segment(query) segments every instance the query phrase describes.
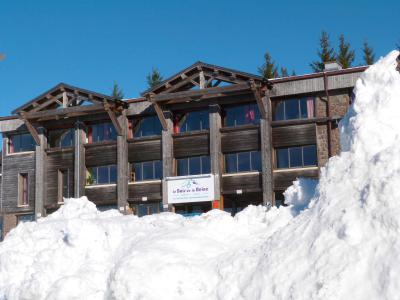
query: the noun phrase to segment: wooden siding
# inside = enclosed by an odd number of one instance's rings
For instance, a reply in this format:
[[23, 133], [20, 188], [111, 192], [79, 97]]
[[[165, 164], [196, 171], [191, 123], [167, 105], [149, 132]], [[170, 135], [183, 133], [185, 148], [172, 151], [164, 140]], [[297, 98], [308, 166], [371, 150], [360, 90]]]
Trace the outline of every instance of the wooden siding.
[[173, 145], [174, 157], [176, 158], [192, 156], [209, 155], [209, 132], [201, 132], [203, 133], [184, 134], [174, 135], [173, 140]]
[[74, 196], [74, 153], [73, 148], [69, 149], [65, 149], [54, 151], [48, 151], [47, 155], [46, 170], [46, 201], [44, 204], [46, 208], [57, 206], [58, 198], [58, 170], [68, 170], [69, 182], [69, 196], [72, 197]]
[[292, 185], [293, 181], [300, 177], [317, 178], [318, 178], [319, 172], [319, 171], [316, 167], [311, 169], [300, 169], [296, 170], [280, 171], [275, 171], [273, 175], [274, 179], [274, 189], [277, 190], [284, 190], [288, 187]]
[[117, 149], [116, 142], [111, 142], [113, 143], [107, 142], [109, 143], [87, 144], [85, 146], [85, 161], [86, 167], [100, 166], [107, 165], [117, 164]]
[[[3, 162], [3, 172], [2, 176], [3, 192], [3, 208], [4, 212], [25, 212], [34, 210], [35, 196], [35, 152], [28, 152], [30, 153], [8, 155], [4, 155]], [[29, 201], [29, 206], [25, 207], [18, 207], [18, 175], [21, 173], [28, 173], [28, 181], [29, 189], [28, 193]]]
[[149, 161], [154, 160], [161, 160], [161, 137], [154, 139], [145, 139], [129, 140], [128, 145], [128, 161], [131, 162]]
[[147, 201], [160, 200], [162, 199], [162, 187], [161, 182], [151, 182], [147, 183], [142, 183], [130, 184], [129, 187], [129, 192], [128, 201], [135, 202], [142, 202], [142, 197], [147, 197]]
[[245, 151], [260, 150], [260, 130], [258, 126], [247, 127], [239, 128], [241, 127], [233, 128], [225, 128], [221, 129], [222, 134], [221, 135], [222, 152], [224, 153]]
[[85, 190], [85, 194], [89, 200], [93, 202], [97, 205], [117, 205], [117, 186], [115, 185], [108, 185], [106, 186], [90, 187], [86, 187]]
[[226, 175], [222, 177], [222, 192], [227, 194], [232, 193], [236, 193], [236, 191], [241, 189], [243, 193], [250, 192], [254, 192], [261, 191], [262, 189], [261, 173], [252, 173], [248, 174], [239, 175], [239, 174], [232, 176], [230, 175], [226, 176]]
[[315, 124], [305, 124], [303, 125], [289, 126], [277, 127], [272, 129], [272, 139], [273, 147], [286, 147], [299, 145], [316, 144], [316, 131]]

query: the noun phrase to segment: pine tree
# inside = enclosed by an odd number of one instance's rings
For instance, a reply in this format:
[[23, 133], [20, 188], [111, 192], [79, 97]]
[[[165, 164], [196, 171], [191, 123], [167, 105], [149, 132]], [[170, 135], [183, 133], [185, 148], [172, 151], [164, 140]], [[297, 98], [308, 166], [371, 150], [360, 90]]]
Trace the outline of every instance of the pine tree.
[[295, 70], [293, 70], [291, 76], [296, 76], [296, 74]]
[[117, 83], [118, 82], [114, 82], [113, 89], [112, 88], [112, 93], [111, 95], [114, 100], [119, 100], [123, 99], [124, 95], [122, 90], [119, 87]]
[[319, 61], [313, 61], [310, 65], [314, 72], [321, 72], [323, 71], [325, 66], [325, 62], [327, 62], [335, 60], [335, 53], [333, 48], [331, 47], [329, 39], [329, 35], [326, 31], [322, 31], [321, 33], [320, 42], [320, 49], [318, 52]]
[[281, 67], [281, 75], [279, 76], [284, 77], [288, 77], [289, 76], [287, 68], [283, 67]]
[[364, 41], [363, 46], [363, 55], [364, 63], [367, 65], [372, 65], [375, 61], [375, 55], [373, 50], [372, 47], [370, 47], [367, 41]]
[[260, 67], [259, 66], [258, 71], [263, 77], [265, 79], [275, 78], [279, 76], [277, 67], [272, 59], [270, 54], [268, 53], [270, 52], [266, 52], [264, 56], [264, 60], [265, 60], [264, 64]]
[[350, 43], [345, 41], [344, 35], [342, 33], [339, 38], [339, 51], [337, 57], [337, 61], [341, 64], [344, 69], [351, 67], [352, 63], [354, 62], [355, 56], [355, 51], [350, 48]]
[[157, 68], [153, 68], [151, 73], [149, 73], [146, 77], [147, 83], [149, 88], [152, 88], [159, 84], [163, 81], [163, 77], [160, 72], [159, 72]]

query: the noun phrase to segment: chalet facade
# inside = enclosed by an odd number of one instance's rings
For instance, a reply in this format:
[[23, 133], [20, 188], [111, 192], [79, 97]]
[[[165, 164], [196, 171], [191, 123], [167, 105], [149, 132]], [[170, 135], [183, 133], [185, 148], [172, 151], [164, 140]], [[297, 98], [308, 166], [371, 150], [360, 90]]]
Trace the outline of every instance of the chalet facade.
[[117, 208], [123, 213], [133, 213], [139, 216], [169, 210], [188, 215], [209, 210], [214, 207], [235, 213], [249, 204], [280, 205], [284, 202], [282, 192], [299, 176], [318, 178], [319, 168], [340, 151], [338, 122], [346, 112], [351, 102], [352, 90], [364, 67], [343, 70], [333, 69], [313, 74], [274, 79], [267, 81], [258, 76], [209, 64], [198, 62], [142, 94], [140, 99], [116, 100], [108, 96], [62, 83], [13, 111], [12, 116], [0, 118], [0, 131], [3, 136], [1, 167], [0, 221], [3, 235], [22, 221], [39, 218], [52, 212], [62, 205], [64, 198], [86, 196], [101, 209]]

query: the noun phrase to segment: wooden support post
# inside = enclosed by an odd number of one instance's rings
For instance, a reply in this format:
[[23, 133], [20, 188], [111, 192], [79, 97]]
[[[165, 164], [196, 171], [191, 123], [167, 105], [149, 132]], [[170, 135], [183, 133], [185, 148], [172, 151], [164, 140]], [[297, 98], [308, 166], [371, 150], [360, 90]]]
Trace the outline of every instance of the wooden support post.
[[[221, 110], [220, 106], [216, 104], [209, 106], [209, 113], [210, 135], [210, 154], [211, 168], [211, 172], [214, 176], [214, 201], [221, 201], [221, 190], [222, 182], [221, 184], [222, 174], [222, 163], [223, 159], [221, 147], [221, 135], [220, 130], [222, 125]], [[218, 207], [221, 208], [221, 205]]]
[[267, 114], [267, 110], [263, 101], [261, 97], [260, 86], [255, 83], [254, 80], [251, 80], [250, 83], [251, 90], [252, 90], [258, 106], [261, 116], [261, 117], [265, 119], [268, 118]]
[[172, 135], [173, 131], [173, 127], [172, 112], [163, 112], [163, 117], [165, 118], [167, 129], [162, 131], [162, 154], [163, 170], [162, 191], [163, 211], [167, 211], [171, 209], [168, 205], [168, 193], [166, 177], [174, 176], [174, 167], [173, 144], [173, 139]]
[[104, 107], [110, 118], [115, 128], [118, 135], [118, 136], [122, 136], [123, 134], [121, 126], [115, 113], [111, 108], [110, 105], [107, 101], [103, 101]]
[[204, 73], [203, 71], [200, 71], [199, 76], [199, 88], [202, 89], [206, 88], [206, 82], [205, 78]]
[[118, 122], [121, 126], [122, 134], [117, 137], [117, 168], [118, 172], [117, 177], [117, 184], [118, 206], [120, 213], [128, 213], [128, 181], [129, 177], [128, 162], [128, 144], [127, 140], [128, 136], [128, 120], [126, 116], [126, 112], [124, 110], [118, 118]]
[[85, 192], [86, 177], [85, 156], [85, 150], [84, 145], [86, 141], [86, 134], [83, 123], [78, 121], [75, 125], [75, 133], [74, 168], [74, 197], [77, 198], [84, 196]]
[[263, 198], [263, 204], [270, 206], [275, 205], [275, 201], [273, 195], [273, 178], [272, 157], [273, 153], [272, 144], [271, 114], [271, 104], [269, 96], [267, 90], [265, 97], [261, 98], [263, 106], [266, 112], [266, 118], [261, 118], [260, 123], [261, 145], [262, 178]]
[[38, 131], [38, 137], [40, 141], [39, 145], [36, 146], [35, 151], [35, 220], [45, 216], [44, 204], [46, 200], [46, 163], [47, 157], [46, 152], [47, 144], [47, 140], [44, 127], [40, 127]]

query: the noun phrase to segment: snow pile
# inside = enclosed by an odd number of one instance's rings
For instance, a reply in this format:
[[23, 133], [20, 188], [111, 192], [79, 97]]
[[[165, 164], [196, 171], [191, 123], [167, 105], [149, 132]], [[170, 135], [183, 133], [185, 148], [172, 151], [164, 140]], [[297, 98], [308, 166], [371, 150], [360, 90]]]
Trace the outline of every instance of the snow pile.
[[132, 216], [121, 216], [117, 211], [98, 212], [93, 204], [84, 199], [71, 199], [56, 213], [37, 222], [22, 224], [10, 233], [0, 247], [0, 299], [321, 299], [398, 299], [400, 287], [400, 75], [395, 71], [397, 51], [393, 51], [365, 72], [357, 83], [355, 104], [341, 124], [342, 146], [343, 153], [338, 157], [332, 158], [322, 172], [318, 185], [308, 180], [300, 180], [284, 193], [291, 207], [266, 211], [263, 207], [251, 206], [233, 218], [228, 214], [217, 210], [189, 219], [170, 213], [139, 218]]

